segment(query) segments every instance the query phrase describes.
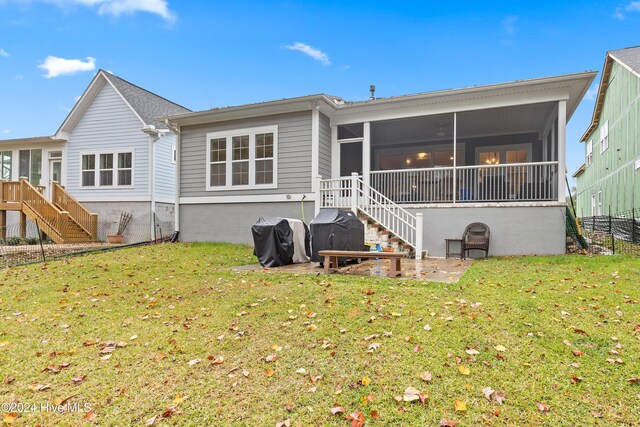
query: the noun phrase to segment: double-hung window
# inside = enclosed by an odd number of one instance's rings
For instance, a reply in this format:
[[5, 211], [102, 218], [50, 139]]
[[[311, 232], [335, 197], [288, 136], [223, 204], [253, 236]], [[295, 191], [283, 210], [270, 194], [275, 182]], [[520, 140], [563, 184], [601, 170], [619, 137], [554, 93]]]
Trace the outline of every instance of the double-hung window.
[[605, 121], [600, 130], [600, 152], [602, 153], [608, 149], [609, 141], [608, 121]]
[[110, 152], [106, 153], [85, 153], [81, 155], [81, 187], [109, 187], [132, 186], [132, 181], [133, 161], [131, 152]]
[[257, 188], [275, 188], [277, 173], [276, 169], [277, 143], [277, 126], [263, 127], [224, 132], [207, 133], [207, 169], [206, 173], [207, 185], [207, 190], [250, 189]]
[[30, 183], [34, 185], [40, 185], [42, 170], [42, 149], [33, 149], [31, 150], [19, 150], [19, 177], [27, 177]]
[[586, 158], [585, 162], [586, 166], [588, 166], [592, 164], [593, 160], [593, 141], [589, 140], [586, 147]]

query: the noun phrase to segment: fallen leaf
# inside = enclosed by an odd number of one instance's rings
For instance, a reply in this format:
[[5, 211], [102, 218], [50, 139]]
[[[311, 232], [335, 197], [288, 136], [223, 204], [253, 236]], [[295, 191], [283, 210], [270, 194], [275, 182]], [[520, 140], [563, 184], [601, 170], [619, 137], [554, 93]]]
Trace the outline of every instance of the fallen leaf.
[[496, 351], [502, 352], [506, 351], [506, 348], [502, 345], [497, 345], [494, 347]]
[[193, 359], [188, 362], [189, 367], [190, 366], [193, 366], [201, 361], [199, 358], [195, 358], [197, 359]]
[[277, 355], [270, 355], [265, 358], [266, 363], [267, 362], [274, 362], [279, 359]]
[[34, 383], [29, 385], [29, 389], [33, 391], [45, 391], [50, 389], [51, 387], [51, 385], [50, 384], [46, 384]]
[[97, 413], [93, 411], [90, 411], [85, 414], [84, 419], [87, 421], [92, 421], [97, 417]]
[[537, 405], [537, 409], [541, 412], [545, 413], [550, 411], [550, 407], [547, 405], [543, 403], [538, 403]]
[[432, 375], [430, 372], [426, 371], [421, 373], [420, 372], [419, 376], [423, 381], [430, 382], [432, 379]]
[[3, 421], [4, 424], [12, 424], [20, 415], [19, 413], [11, 412], [9, 413], [7, 413], [4, 418]]
[[428, 324], [427, 324], [422, 328], [426, 331], [431, 331], [432, 329], [432, 327]]
[[107, 354], [101, 357], [100, 356], [100, 360], [105, 361], [111, 358], [112, 354]]
[[341, 406], [336, 403], [334, 407], [331, 408], [331, 413], [334, 415], [341, 413], [345, 413], [345, 409]]
[[583, 379], [582, 377], [574, 376], [570, 379], [570, 380], [572, 384], [576, 384], [580, 383]]
[[162, 353], [157, 354], [154, 358], [156, 362], [157, 360], [157, 362], [167, 357], [166, 356], [166, 355]]
[[458, 411], [462, 412], [467, 410], [467, 407], [465, 402], [457, 399], [454, 402], [454, 407], [456, 411]]
[[482, 392], [487, 400], [491, 401], [491, 396], [493, 395], [494, 391], [491, 387], [486, 387], [482, 389]]
[[463, 365], [458, 365], [458, 369], [461, 374], [464, 375], [470, 375], [470, 369], [467, 367]]
[[75, 377], [74, 377], [71, 379], [73, 383], [79, 384], [79, 383], [83, 382], [87, 375], [83, 374]]
[[478, 354], [479, 354], [479, 350], [478, 352], [476, 349], [470, 348], [472, 349], [467, 349], [465, 352], [470, 355], [474, 356]]
[[440, 427], [455, 427], [458, 423], [457, 421], [443, 418], [441, 418], [440, 421]]
[[360, 382], [364, 386], [369, 386], [371, 384], [371, 380], [367, 376], [363, 376]]
[[267, 369], [266, 371], [265, 369], [265, 375], [268, 377], [270, 377], [274, 375], [275, 373], [275, 371], [271, 369]]
[[365, 421], [364, 414], [359, 410], [349, 414], [345, 417], [347, 420], [351, 422], [351, 427], [361, 427], [364, 425]]
[[371, 343], [368, 347], [368, 352], [373, 352], [377, 349], [381, 347], [381, 344], [379, 343]]
[[158, 416], [159, 415], [154, 415], [154, 416], [150, 418], [145, 421], [145, 426], [150, 426], [154, 425], [155, 422]]
[[223, 363], [224, 361], [224, 359], [221, 355], [211, 362], [211, 365], [218, 365]]
[[290, 427], [290, 419], [286, 419], [286, 420], [276, 423], [276, 427]]
[[573, 350], [572, 351], [573, 355], [577, 357], [578, 357], [584, 354], [582, 351], [575, 349]]

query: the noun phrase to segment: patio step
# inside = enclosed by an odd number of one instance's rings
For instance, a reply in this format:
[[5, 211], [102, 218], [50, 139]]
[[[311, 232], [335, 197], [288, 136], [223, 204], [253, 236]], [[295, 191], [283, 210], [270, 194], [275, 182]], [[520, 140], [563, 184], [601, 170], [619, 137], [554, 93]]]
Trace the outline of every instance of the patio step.
[[415, 253], [412, 247], [390, 231], [363, 213], [361, 211], [358, 216], [365, 228], [365, 242], [373, 244], [379, 244], [381, 248], [392, 248], [397, 252], [403, 252], [407, 253], [409, 257], [413, 258]]

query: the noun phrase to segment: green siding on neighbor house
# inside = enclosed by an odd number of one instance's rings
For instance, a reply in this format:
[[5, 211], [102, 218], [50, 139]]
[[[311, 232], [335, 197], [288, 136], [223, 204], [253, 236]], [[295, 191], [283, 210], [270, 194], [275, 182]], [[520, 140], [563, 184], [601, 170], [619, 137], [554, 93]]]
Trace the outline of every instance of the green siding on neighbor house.
[[[579, 216], [590, 216], [599, 212], [592, 212], [592, 196], [595, 195], [597, 208], [598, 193], [602, 191], [602, 208], [600, 214], [613, 214], [630, 210], [634, 208], [640, 212], [640, 169], [636, 169], [636, 162], [640, 154], [640, 78], [616, 61], [613, 61], [611, 73], [603, 107], [599, 119], [598, 127], [591, 133], [584, 143], [585, 159], [588, 141], [593, 141], [593, 160], [591, 165], [586, 166], [584, 173], [577, 177], [577, 210]], [[601, 154], [600, 133], [606, 121], [609, 128], [608, 149]]]

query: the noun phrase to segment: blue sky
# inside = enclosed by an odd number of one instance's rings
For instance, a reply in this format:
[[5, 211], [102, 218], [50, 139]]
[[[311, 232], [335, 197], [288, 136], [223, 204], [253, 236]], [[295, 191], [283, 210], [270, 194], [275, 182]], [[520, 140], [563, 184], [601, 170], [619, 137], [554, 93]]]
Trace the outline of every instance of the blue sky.
[[[376, 96], [388, 96], [601, 69], [606, 51], [640, 44], [640, 1], [454, 2], [408, 1], [292, 1], [58, 0], [0, 0], [0, 139], [53, 134], [99, 67], [194, 110], [324, 92], [352, 100], [367, 98], [369, 83], [377, 86]], [[583, 161], [583, 146], [577, 142], [590, 121], [596, 82], [568, 126], [568, 167], [572, 173]]]

